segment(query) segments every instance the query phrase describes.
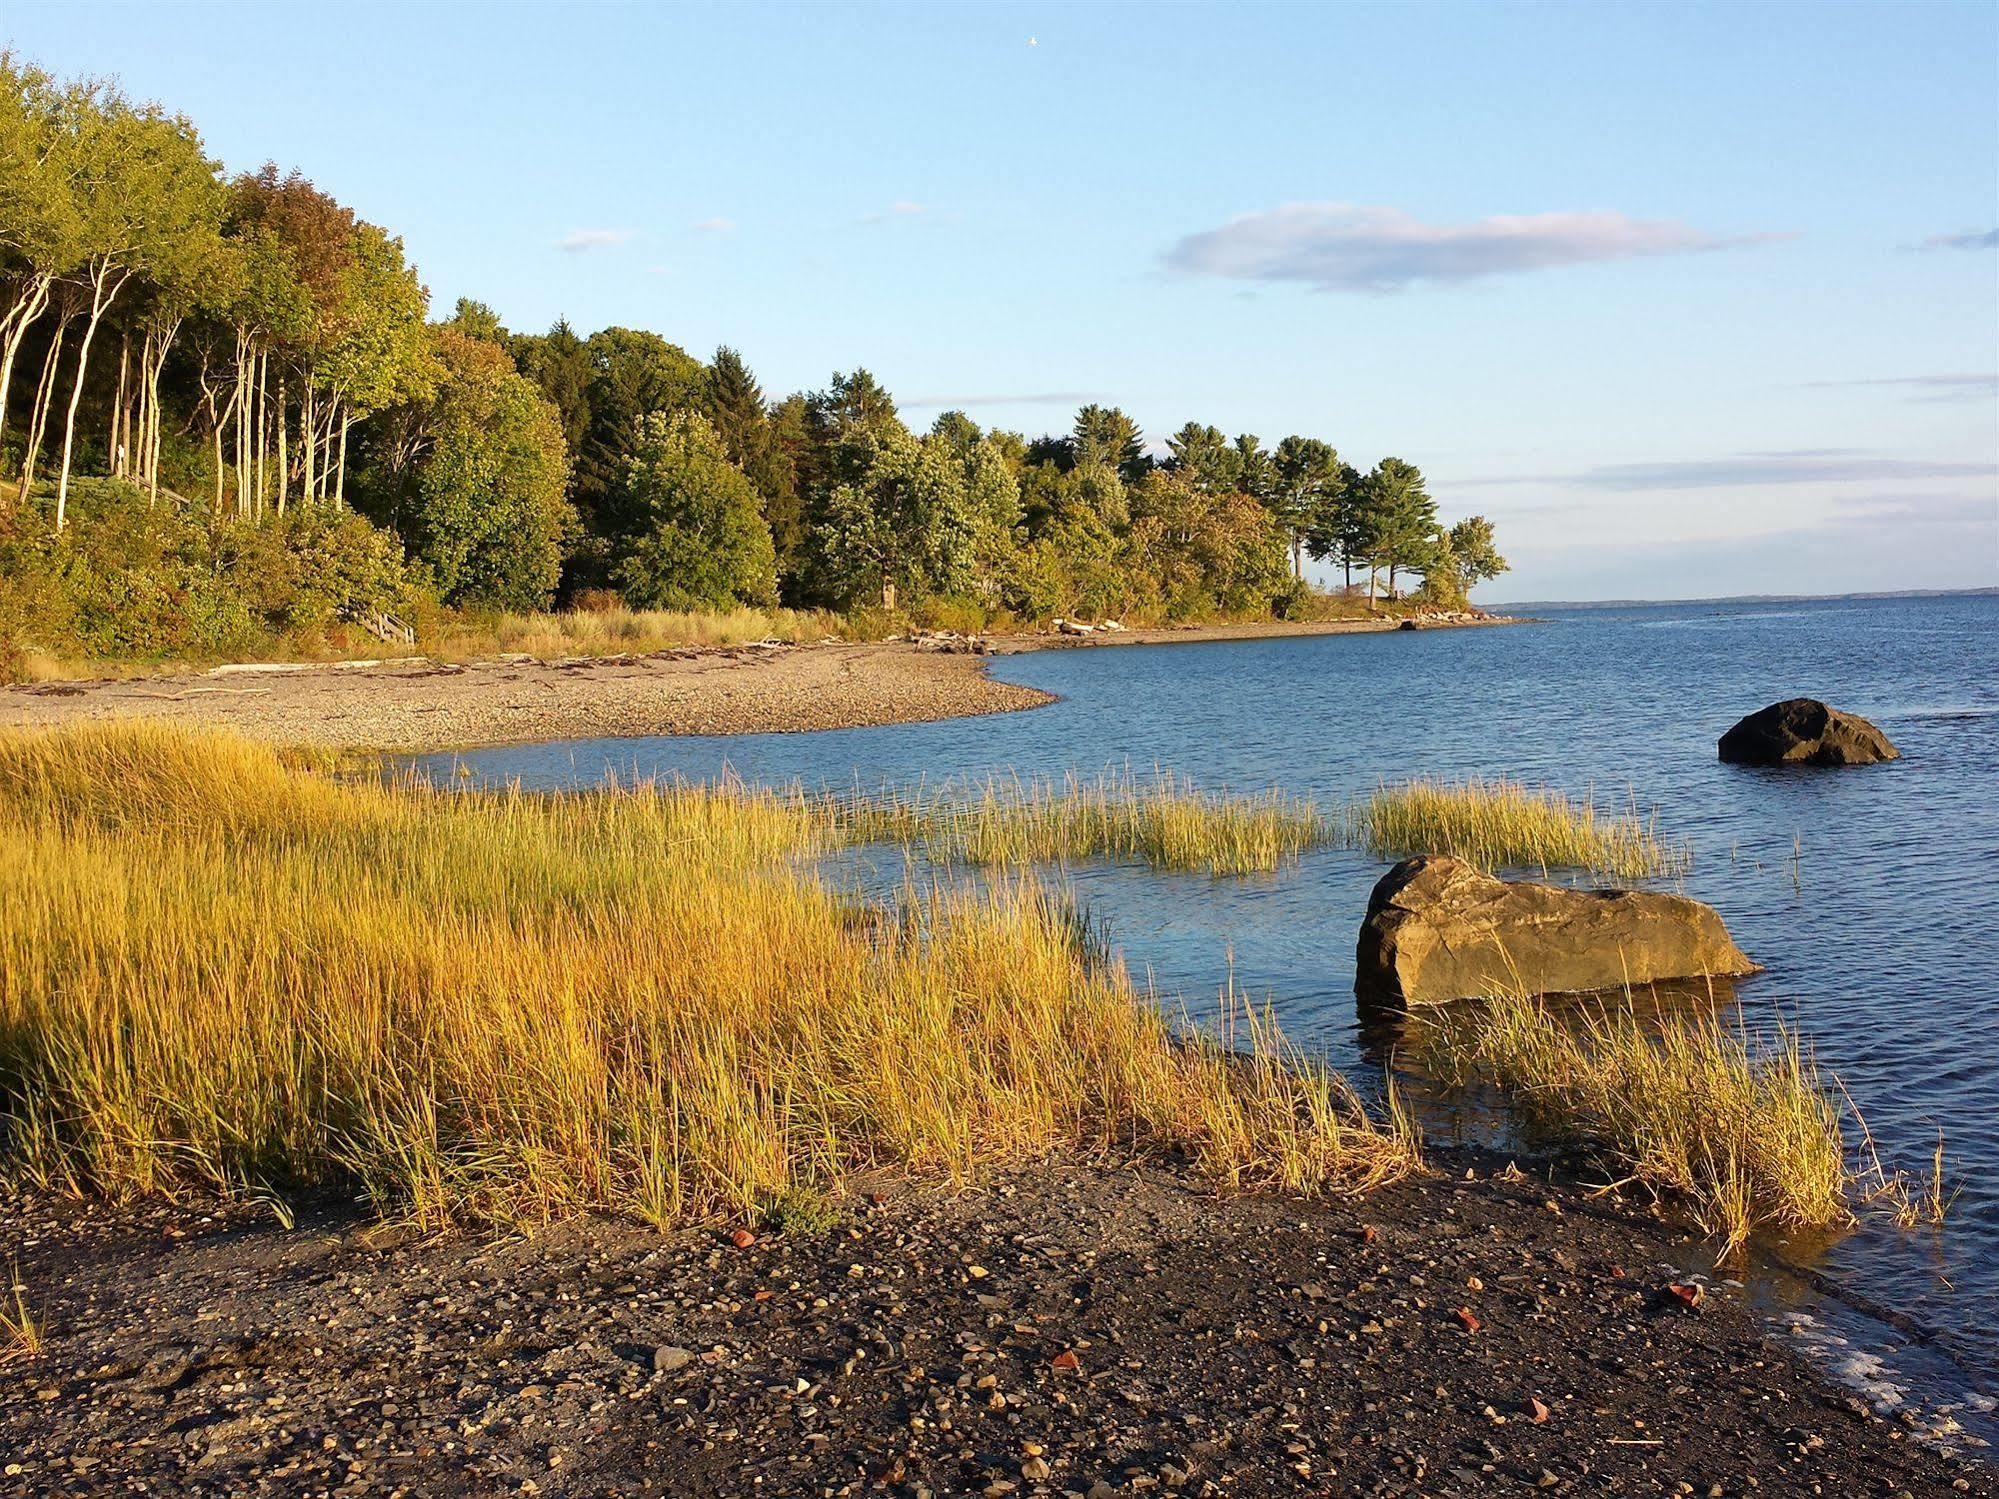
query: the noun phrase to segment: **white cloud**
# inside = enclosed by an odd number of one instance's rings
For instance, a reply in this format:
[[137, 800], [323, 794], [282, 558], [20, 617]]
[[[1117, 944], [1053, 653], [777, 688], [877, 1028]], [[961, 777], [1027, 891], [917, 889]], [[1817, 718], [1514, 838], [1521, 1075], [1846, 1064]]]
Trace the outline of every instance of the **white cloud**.
[[734, 230], [737, 226], [735, 221], [725, 217], [714, 217], [695, 222], [692, 227], [696, 232], [713, 233], [720, 233]]
[[1455, 481], [1458, 487], [1565, 486], [1619, 492], [1666, 491], [1860, 483], [1899, 483], [1999, 477], [1999, 466], [1989, 461], [1965, 462], [1891, 457], [1859, 449], [1829, 448], [1743, 452], [1702, 459], [1600, 465], [1575, 472], [1473, 477]]
[[1843, 380], [1825, 380], [1806, 382], [1805, 388], [1818, 389], [1892, 388], [1904, 390], [1912, 400], [1935, 402], [1976, 400], [1987, 401], [1999, 394], [1999, 374], [1983, 373], [1938, 373], [1912, 376]]
[[1241, 216], [1218, 228], [1186, 236], [1162, 256], [1168, 269], [1245, 281], [1303, 283], [1319, 290], [1387, 292], [1424, 282], [1453, 282], [1567, 265], [1709, 251], [1788, 237], [1779, 235], [1719, 237], [1673, 221], [1634, 219], [1618, 212], [1598, 211], [1495, 216], [1464, 224], [1428, 224], [1395, 207], [1325, 202], [1288, 204], [1271, 211]]
[[645, 272], [649, 275], [662, 276], [673, 274], [670, 266], [663, 264], [656, 264], [645, 267]]
[[573, 253], [620, 245], [629, 242], [634, 236], [633, 231], [624, 229], [593, 228], [572, 230], [557, 242], [559, 248], [566, 252]]

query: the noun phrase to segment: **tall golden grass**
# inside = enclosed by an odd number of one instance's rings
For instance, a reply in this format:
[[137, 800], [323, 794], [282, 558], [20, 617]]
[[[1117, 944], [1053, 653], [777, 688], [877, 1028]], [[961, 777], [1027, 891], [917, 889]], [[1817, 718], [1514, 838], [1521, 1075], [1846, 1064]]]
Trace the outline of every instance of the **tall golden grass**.
[[1590, 801], [1510, 782], [1417, 780], [1383, 788], [1326, 816], [1311, 799], [1276, 790], [1250, 794], [1205, 791], [1163, 770], [1148, 781], [1128, 775], [1055, 779], [994, 778], [969, 788], [858, 796], [826, 804], [829, 818], [849, 840], [921, 842], [942, 856], [1008, 867], [1094, 857], [1138, 860], [1160, 868], [1239, 874], [1275, 870], [1313, 847], [1334, 845], [1364, 848], [1379, 855], [1450, 854], [1486, 868], [1575, 868], [1626, 878], [1683, 873], [1691, 864], [1686, 848], [1668, 844], [1634, 815], [1600, 816]]
[[1422, 778], [1385, 786], [1346, 809], [1347, 837], [1380, 855], [1448, 854], [1492, 871], [1504, 868], [1574, 868], [1625, 878], [1684, 873], [1691, 866], [1691, 854], [1684, 846], [1669, 844], [1658, 837], [1655, 825], [1632, 814], [1599, 815], [1590, 797], [1573, 798], [1561, 791], [1532, 789], [1519, 782], [1473, 778], [1457, 782]]
[[499, 614], [494, 616], [445, 616], [433, 627], [437, 652], [453, 660], [508, 652], [548, 657], [638, 654], [680, 647], [716, 647], [775, 640], [792, 643], [816, 641], [846, 633], [841, 617], [824, 611], [751, 608], [694, 612], [616, 608]]
[[[1710, 1011], [1641, 1015], [1628, 998], [1558, 1013], [1538, 997], [1506, 996], [1422, 1017], [1412, 1037], [1414, 1055], [1427, 1072], [1449, 1083], [1478, 1079], [1496, 1086], [1526, 1123], [1543, 1135], [1603, 1150], [1633, 1178], [1672, 1194], [1689, 1207], [1696, 1222], [1732, 1256], [1757, 1232], [1834, 1229], [1851, 1223], [1855, 1200], [1887, 1200], [1905, 1224], [1944, 1213], [1942, 1143], [1933, 1181], [1924, 1185], [1884, 1170], [1856, 1110], [1836, 1102], [1837, 1080], [1824, 1073], [1795, 1030], [1781, 1024], [1765, 1035], [1726, 1024]], [[1872, 1163], [1867, 1173], [1857, 1167], [1843, 1127], [1843, 1112], [1852, 1114]]]
[[582, 1207], [608, 1207], [660, 1223], [758, 1212], [833, 1190], [849, 1171], [883, 1164], [960, 1179], [1046, 1152], [1171, 1147], [1228, 1182], [1349, 1193], [1409, 1172], [1418, 1156], [1407, 1129], [1373, 1120], [1339, 1076], [1304, 1063], [1260, 1020], [1238, 1056], [1213, 1038], [1182, 1040], [1119, 968], [1091, 955], [1065, 905], [1024, 878], [912, 893], [888, 916], [859, 909], [795, 866], [830, 835], [824, 819], [798, 798], [657, 784], [562, 798], [340, 781], [242, 739], [129, 722], [0, 735], [0, 1118], [7, 1171], [62, 1189], [119, 1194], [207, 1189], [263, 1195], [321, 1183], [357, 1186], [386, 1213], [426, 1222], [528, 1223]]
[[1311, 801], [1279, 791], [1243, 794], [1205, 792], [1166, 771], [1147, 782], [1127, 775], [1082, 779], [1072, 774], [1063, 780], [995, 778], [964, 791], [921, 791], [904, 796], [862, 796], [833, 806], [845, 837], [859, 840], [921, 842], [937, 855], [984, 865], [1019, 866], [1093, 857], [1138, 860], [1158, 868], [1236, 875], [1275, 869], [1328, 838], [1329, 828]]

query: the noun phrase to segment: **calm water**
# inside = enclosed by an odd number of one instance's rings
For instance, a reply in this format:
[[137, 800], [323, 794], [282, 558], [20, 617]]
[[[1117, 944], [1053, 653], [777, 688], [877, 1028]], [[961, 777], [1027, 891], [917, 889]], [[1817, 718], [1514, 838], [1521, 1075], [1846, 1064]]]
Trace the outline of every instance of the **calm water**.
[[[1172, 769], [1208, 787], [1283, 787], [1331, 802], [1414, 773], [1507, 775], [1658, 811], [1661, 831], [1695, 844], [1689, 892], [1720, 907], [1739, 943], [1768, 969], [1737, 989], [1750, 1018], [1795, 1017], [1859, 1102], [1891, 1165], [1924, 1166], [1941, 1127], [1962, 1196], [1943, 1231], [1866, 1227], [1825, 1250], [1814, 1264], [1852, 1302], [1893, 1308], [1895, 1326], [1858, 1321], [1831, 1302], [1832, 1322], [1919, 1389], [1999, 1392], [1999, 775], [1999, 598], [1569, 611], [1533, 627], [1048, 652], [997, 660], [996, 675], [1061, 694], [1061, 702], [1033, 712], [938, 724], [795, 735], [593, 741], [493, 750], [462, 757], [477, 774], [547, 788], [593, 784], [611, 770], [848, 787], [985, 775]], [[1226, 978], [1274, 1000], [1290, 1034], [1353, 1067], [1369, 1066], [1352, 996], [1354, 938], [1379, 861], [1327, 851], [1269, 879], [1218, 880], [1106, 865], [1072, 869], [1069, 880], [1139, 973], [1198, 1013]], [[1714, 740], [1742, 712], [1799, 693], [1817, 696], [1875, 719], [1904, 751], [1891, 766], [1818, 773], [1756, 771], [1718, 764]]]

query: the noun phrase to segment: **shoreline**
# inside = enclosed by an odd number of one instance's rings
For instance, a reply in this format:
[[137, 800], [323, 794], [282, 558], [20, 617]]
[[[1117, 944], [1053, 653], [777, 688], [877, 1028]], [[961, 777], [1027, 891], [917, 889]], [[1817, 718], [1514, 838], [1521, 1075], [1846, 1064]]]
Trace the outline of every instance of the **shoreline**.
[[[1055, 701], [1051, 694], [991, 678], [982, 656], [961, 646], [900, 641], [675, 648], [651, 654], [544, 659], [514, 656], [451, 664], [426, 658], [328, 663], [250, 663], [164, 676], [36, 683], [0, 688], [0, 730], [115, 718], [149, 717], [226, 728], [272, 742], [355, 752], [419, 753], [576, 739], [798, 732], [913, 723], [1025, 710]], [[1136, 630], [1089, 636], [1021, 635], [993, 637], [989, 655], [1094, 646], [1202, 642], [1394, 631], [1400, 621], [1369, 619]], [[1425, 624], [1422, 629], [1471, 628], [1513, 620]]]
[[[1169, 1495], [1597, 1493], [1993, 1494], [1991, 1469], [1923, 1443], [1912, 1418], [1882, 1415], [1828, 1381], [1721, 1272], [1691, 1274], [1699, 1249], [1683, 1229], [1612, 1200], [1444, 1151], [1430, 1173], [1347, 1202], [1226, 1194], [1167, 1160], [1035, 1163], [961, 1190], [885, 1175], [848, 1195], [830, 1228], [732, 1239], [729, 1224], [665, 1231], [588, 1213], [505, 1238], [383, 1229], [337, 1199], [306, 1201], [288, 1229], [258, 1202], [112, 1205], [36, 1193], [0, 1201], [45, 1349], [13, 1365], [0, 1393], [12, 1474], [35, 1488], [231, 1492], [823, 1493]], [[1693, 1308], [1669, 1286], [1699, 1286]]]

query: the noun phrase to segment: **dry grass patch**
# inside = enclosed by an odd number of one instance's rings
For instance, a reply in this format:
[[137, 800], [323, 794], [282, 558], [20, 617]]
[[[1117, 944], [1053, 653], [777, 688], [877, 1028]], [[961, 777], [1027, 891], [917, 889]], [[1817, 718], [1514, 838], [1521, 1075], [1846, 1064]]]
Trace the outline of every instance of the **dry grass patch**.
[[1590, 797], [1575, 799], [1559, 791], [1533, 789], [1515, 781], [1470, 779], [1454, 782], [1424, 778], [1382, 788], [1347, 809], [1347, 833], [1353, 842], [1379, 855], [1440, 854], [1455, 856], [1489, 871], [1511, 868], [1576, 868], [1623, 878], [1683, 874], [1691, 865], [1690, 850], [1659, 839], [1655, 824], [1632, 813], [1599, 815]]
[[[1765, 1035], [1730, 1026], [1709, 1012], [1640, 1015], [1627, 997], [1558, 1014], [1541, 998], [1514, 996], [1459, 1006], [1420, 1019], [1412, 1050], [1425, 1070], [1450, 1084], [1476, 1080], [1496, 1086], [1525, 1123], [1542, 1136], [1599, 1149], [1632, 1178], [1677, 1197], [1731, 1257], [1756, 1233], [1836, 1229], [1852, 1223], [1855, 1202], [1886, 1199], [1908, 1223], [1932, 1204], [1941, 1218], [1943, 1158], [1939, 1142], [1934, 1181], [1924, 1184], [1884, 1170], [1851, 1103], [1842, 1111], [1837, 1080], [1824, 1073], [1796, 1032], [1781, 1024]], [[1842, 1124], [1850, 1111], [1873, 1164], [1858, 1170]]]
[[822, 640], [843, 633], [840, 617], [821, 611], [745, 608], [712, 612], [633, 610], [622, 607], [441, 620], [435, 627], [437, 653], [451, 659], [467, 659], [503, 653], [522, 653], [539, 657], [572, 657], [646, 653], [673, 648], [730, 646], [772, 640], [796, 643]]
[[1409, 1133], [1371, 1118], [1337, 1075], [1301, 1065], [1261, 1026], [1238, 1057], [1212, 1039], [1183, 1043], [1121, 970], [1091, 953], [1065, 904], [1025, 879], [973, 891], [914, 891], [890, 914], [862, 912], [797, 866], [832, 834], [823, 815], [795, 797], [655, 784], [563, 798], [342, 782], [241, 739], [126, 723], [0, 736], [0, 1089], [7, 1170], [73, 1192], [280, 1191], [321, 1183], [359, 1186], [386, 1212], [422, 1222], [528, 1223], [580, 1207], [610, 1207], [659, 1223], [800, 1209], [855, 1169], [887, 1164], [957, 1179], [1051, 1151], [1174, 1147], [1226, 1181], [1346, 1193], [1408, 1172], [1417, 1158]]
[[1207, 793], [1164, 771], [1147, 783], [1129, 777], [1053, 780], [992, 779], [969, 790], [855, 798], [836, 807], [836, 818], [850, 839], [924, 843], [933, 854], [980, 864], [1012, 867], [1094, 857], [1138, 860], [1158, 868], [1236, 875], [1274, 870], [1329, 838], [1330, 830], [1312, 802], [1277, 790], [1259, 794]]

